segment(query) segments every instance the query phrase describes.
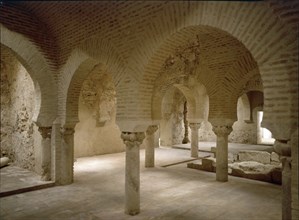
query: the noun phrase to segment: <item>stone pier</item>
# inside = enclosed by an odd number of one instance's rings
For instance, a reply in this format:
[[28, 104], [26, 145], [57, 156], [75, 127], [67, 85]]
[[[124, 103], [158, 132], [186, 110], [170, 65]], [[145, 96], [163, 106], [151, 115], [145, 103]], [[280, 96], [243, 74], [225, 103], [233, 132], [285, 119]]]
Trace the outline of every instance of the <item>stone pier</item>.
[[199, 148], [198, 147], [198, 129], [199, 129], [201, 124], [199, 123], [190, 123], [189, 126], [191, 129], [191, 157], [198, 158], [198, 152]]
[[41, 179], [44, 181], [50, 181], [51, 179], [51, 135], [52, 127], [39, 127], [38, 130], [40, 133], [42, 137], [41, 144], [41, 169], [42, 167]]
[[154, 167], [155, 165], [155, 138], [154, 133], [157, 131], [158, 127], [157, 125], [152, 125], [150, 126], [149, 126], [146, 132], [146, 140], [145, 157], [145, 167], [149, 168], [150, 167]]
[[291, 159], [291, 147], [289, 141], [280, 140], [276, 140], [274, 144], [274, 151], [280, 155], [280, 159], [282, 163], [282, 220], [291, 220], [292, 218], [292, 200], [291, 185], [292, 177], [291, 179], [292, 174]]
[[71, 184], [73, 181], [73, 177], [74, 173], [73, 169], [74, 159], [74, 132], [75, 132], [74, 128], [70, 128], [66, 127], [67, 128], [61, 128], [61, 162], [60, 166], [61, 172], [60, 171], [61, 177], [60, 181], [62, 185]]

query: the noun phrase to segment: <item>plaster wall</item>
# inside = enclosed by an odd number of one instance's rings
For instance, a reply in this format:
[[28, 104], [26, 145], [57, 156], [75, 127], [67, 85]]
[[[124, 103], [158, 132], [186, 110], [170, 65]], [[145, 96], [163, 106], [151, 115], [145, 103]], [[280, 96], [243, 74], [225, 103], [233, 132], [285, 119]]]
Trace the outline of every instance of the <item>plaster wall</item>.
[[41, 165], [40, 158], [40, 150], [39, 148], [41, 137], [35, 124], [32, 120], [35, 102], [34, 97], [35, 95], [33, 83], [27, 71], [7, 49], [1, 47], [1, 125], [1, 157], [6, 156], [17, 166], [34, 171], [39, 173]]
[[80, 122], [76, 124], [74, 137], [75, 141], [74, 146], [75, 153], [75, 158], [89, 156], [104, 154], [121, 152], [124, 151], [124, 145], [121, 138], [121, 132], [115, 122], [116, 112], [116, 96], [114, 86], [111, 79], [111, 76], [102, 72], [95, 72], [90, 74], [83, 84], [79, 99], [79, 118]]

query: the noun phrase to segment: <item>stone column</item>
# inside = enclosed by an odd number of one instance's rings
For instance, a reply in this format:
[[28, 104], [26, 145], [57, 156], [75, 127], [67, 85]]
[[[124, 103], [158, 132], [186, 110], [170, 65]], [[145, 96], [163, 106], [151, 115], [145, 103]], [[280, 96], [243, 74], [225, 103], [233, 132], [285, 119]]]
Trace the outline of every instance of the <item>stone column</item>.
[[51, 135], [52, 127], [39, 127], [38, 130], [40, 133], [42, 137], [41, 144], [41, 164], [42, 168], [41, 179], [44, 181], [50, 181], [51, 179]]
[[291, 220], [292, 218], [292, 206], [291, 201], [292, 203], [291, 182], [291, 147], [288, 141], [276, 140], [274, 144], [274, 150], [280, 155], [280, 159], [282, 163], [282, 220]]
[[182, 141], [182, 144], [185, 144], [190, 142], [188, 136], [188, 127], [187, 112], [188, 112], [187, 109], [187, 101], [185, 101], [184, 104], [184, 113], [183, 111], [184, 117], [184, 127], [185, 131], [184, 133], [184, 137]]
[[231, 132], [233, 127], [229, 126], [225, 126], [221, 125], [219, 126], [213, 126], [213, 132], [217, 135], [216, 152], [216, 180], [219, 181], [224, 182], [228, 181], [228, 136]]
[[140, 211], [140, 162], [139, 147], [145, 137], [144, 132], [122, 132], [121, 137], [123, 141], [126, 146], [126, 152], [125, 185], [125, 213], [131, 215], [137, 215]]
[[189, 126], [191, 129], [191, 157], [198, 158], [198, 130], [200, 127], [200, 123], [190, 123]]
[[73, 178], [74, 172], [73, 173], [74, 153], [74, 132], [75, 132], [74, 128], [63, 127], [60, 131], [61, 133], [61, 160], [61, 165], [60, 163], [61, 169], [61, 173], [60, 171], [61, 177], [60, 181], [62, 185], [72, 184], [71, 183], [73, 182]]
[[145, 167], [154, 167], [155, 165], [155, 138], [154, 133], [157, 131], [158, 127], [157, 125], [153, 125], [149, 126], [146, 132], [146, 139], [147, 141], [145, 151]]

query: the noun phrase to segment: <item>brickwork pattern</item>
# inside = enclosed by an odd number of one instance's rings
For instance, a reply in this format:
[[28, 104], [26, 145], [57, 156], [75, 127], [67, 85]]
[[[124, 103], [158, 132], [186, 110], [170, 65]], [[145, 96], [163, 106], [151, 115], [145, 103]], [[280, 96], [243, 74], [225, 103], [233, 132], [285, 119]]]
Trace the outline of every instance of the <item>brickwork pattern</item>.
[[[238, 80], [246, 75], [252, 76], [252, 71], [256, 72], [256, 63], [259, 67], [265, 89], [265, 124], [275, 130], [271, 122], [278, 118], [283, 122], [288, 121], [288, 126], [294, 126], [293, 119], [298, 117], [296, 101], [297, 93], [293, 91], [298, 86], [294, 79], [298, 79], [297, 64], [297, 42], [296, 27], [298, 6], [292, 1], [288, 1], [282, 5], [276, 2], [167, 2], [154, 2], [75, 2], [70, 4], [55, 2], [46, 4], [42, 3], [23, 2], [11, 6], [9, 10], [18, 11], [23, 10], [26, 15], [34, 15], [40, 24], [46, 24], [48, 36], [53, 39], [60, 51], [56, 54], [58, 66], [65, 64], [74, 48], [94, 37], [105, 39], [106, 43], [100, 46], [112, 45], [118, 56], [110, 56], [106, 50], [102, 51], [98, 48], [92, 46], [86, 49], [87, 54], [101, 53], [111, 63], [122, 66], [115, 74], [121, 74], [123, 78], [114, 77], [122, 86], [121, 90], [128, 92], [130, 98], [121, 96], [118, 103], [127, 102], [129, 106], [118, 108], [117, 119], [122, 120], [128, 119], [137, 120], [151, 120], [151, 96], [154, 82], [161, 64], [176, 45], [180, 45], [196, 33], [199, 25], [207, 28], [201, 30], [203, 44], [203, 48], [208, 48], [209, 43], [213, 43], [216, 47], [210, 48], [213, 56], [206, 55], [211, 61], [222, 59], [223, 63], [216, 65], [220, 72], [205, 66], [205, 73], [215, 77], [208, 77], [217, 80], [218, 84], [213, 80], [208, 81], [210, 86], [205, 85], [211, 97], [214, 91], [220, 91], [230, 97], [227, 103], [222, 103], [223, 98], [216, 97], [210, 101], [210, 116], [236, 118], [235, 109], [237, 97], [232, 96], [243, 86], [237, 83], [231, 85], [231, 83]], [[36, 44], [43, 45], [42, 50], [48, 51], [46, 40], [31, 36]], [[3, 16], [3, 22], [7, 27], [15, 25]], [[281, 106], [289, 106], [284, 116], [280, 116], [281, 112]], [[26, 22], [27, 28], [40, 27], [30, 22]], [[216, 36], [220, 29], [228, 38]], [[232, 36], [240, 42], [239, 46], [234, 42], [229, 40]], [[282, 81], [273, 79], [273, 75], [284, 78]], [[278, 98], [273, 94], [273, 89], [279, 94]], [[130, 83], [123, 83], [124, 79], [129, 79]], [[271, 80], [275, 80], [275, 89], [273, 86]], [[131, 93], [130, 88], [134, 88], [135, 92]], [[241, 46], [249, 50], [240, 50]], [[206, 39], [213, 38], [211, 42]], [[272, 97], [276, 100], [273, 104]], [[284, 74], [278, 74], [281, 70]], [[226, 62], [231, 62], [228, 66]], [[209, 87], [213, 90], [209, 92]], [[289, 93], [293, 94], [290, 98]]]

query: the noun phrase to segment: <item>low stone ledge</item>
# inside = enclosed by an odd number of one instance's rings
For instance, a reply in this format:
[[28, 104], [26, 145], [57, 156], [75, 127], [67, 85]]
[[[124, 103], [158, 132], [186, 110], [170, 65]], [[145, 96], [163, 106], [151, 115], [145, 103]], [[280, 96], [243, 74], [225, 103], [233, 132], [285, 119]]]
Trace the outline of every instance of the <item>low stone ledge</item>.
[[[234, 176], [250, 179], [267, 182], [278, 184], [281, 184], [281, 173], [282, 171], [281, 164], [277, 165], [273, 164], [264, 164], [254, 161], [244, 161], [242, 162], [237, 162], [229, 164], [228, 165], [228, 174]], [[194, 163], [188, 163], [186, 167], [205, 171], [212, 172], [216, 172], [216, 159], [211, 157], [209, 158], [203, 158], [202, 160], [202, 164]]]
[[247, 150], [249, 151], [241, 151], [238, 153], [238, 157], [239, 161], [254, 161], [265, 164], [270, 164], [271, 160], [271, 154], [265, 151], [253, 151]]
[[187, 166], [188, 168], [199, 169], [197, 170], [202, 170], [210, 172], [216, 172], [216, 159], [212, 157], [207, 157], [209, 158], [204, 158], [203, 157], [202, 162], [201, 164], [195, 163], [188, 163]]

